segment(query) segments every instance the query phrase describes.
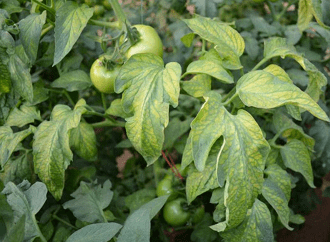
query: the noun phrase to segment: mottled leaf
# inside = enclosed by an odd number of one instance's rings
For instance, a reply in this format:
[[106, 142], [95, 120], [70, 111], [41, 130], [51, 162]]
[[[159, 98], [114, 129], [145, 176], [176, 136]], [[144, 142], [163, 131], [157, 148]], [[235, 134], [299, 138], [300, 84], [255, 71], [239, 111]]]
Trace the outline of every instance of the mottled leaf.
[[11, 126], [15, 126], [22, 127], [27, 124], [32, 123], [35, 121], [33, 120], [37, 120], [41, 121], [40, 111], [37, 111], [36, 107], [34, 106], [28, 106], [25, 104], [23, 104], [19, 109], [15, 107], [11, 112], [8, 117], [6, 123], [6, 125]]
[[130, 113], [126, 113], [123, 108], [122, 104], [122, 100], [120, 99], [116, 99], [112, 101], [110, 107], [106, 110], [106, 114], [107, 114], [120, 117], [123, 118], [128, 118], [132, 116], [132, 114]]
[[92, 83], [87, 73], [81, 70], [75, 70], [70, 72], [69, 72], [62, 75], [53, 82], [52, 81], [51, 86], [54, 88], [63, 88], [70, 92], [83, 90], [88, 88], [92, 86]]
[[166, 64], [165, 69], [163, 61], [160, 57], [152, 54], [138, 54], [131, 57], [122, 67], [115, 84], [115, 90], [117, 93], [124, 92], [122, 98], [122, 104], [123, 108], [126, 113], [133, 113], [132, 117], [126, 118], [127, 123], [125, 125], [128, 137], [136, 149], [144, 158], [149, 165], [156, 161], [160, 155], [164, 140], [164, 129], [168, 123], [169, 107], [170, 103], [175, 108], [178, 104], [178, 99], [180, 88], [180, 84], [181, 68], [179, 64], [173, 62]]

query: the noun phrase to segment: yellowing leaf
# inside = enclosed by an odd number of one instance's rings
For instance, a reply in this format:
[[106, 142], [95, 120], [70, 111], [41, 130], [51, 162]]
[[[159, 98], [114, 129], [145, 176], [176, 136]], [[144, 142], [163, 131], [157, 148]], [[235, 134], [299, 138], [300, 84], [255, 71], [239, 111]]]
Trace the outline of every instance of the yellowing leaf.
[[122, 67], [115, 84], [115, 91], [118, 93], [123, 92], [122, 101], [123, 108], [126, 113], [133, 113], [133, 116], [126, 118], [126, 129], [128, 137], [137, 151], [141, 154], [149, 165], [156, 161], [160, 155], [164, 140], [164, 129], [168, 124], [169, 103], [175, 108], [178, 104], [178, 99], [180, 88], [181, 66], [177, 63], [171, 62], [164, 67], [163, 60], [158, 56], [151, 54], [138, 54], [131, 57]]
[[190, 95], [196, 97], [201, 97], [206, 93], [211, 90], [211, 77], [205, 74], [197, 74], [199, 75], [195, 75], [191, 80], [187, 81], [182, 81], [181, 84], [183, 89]]
[[243, 54], [245, 46], [244, 40], [238, 32], [231, 27], [226, 24], [196, 15], [195, 14], [195, 18], [183, 20], [193, 32], [197, 34], [204, 39], [216, 45], [215, 48], [218, 52], [220, 56], [223, 61], [223, 67], [230, 69], [238, 69], [242, 68], [239, 57]]
[[269, 150], [269, 146], [263, 136], [261, 129], [251, 115], [243, 110], [239, 110], [238, 115], [230, 115], [222, 104], [220, 95], [214, 92], [207, 93], [206, 101], [195, 119], [191, 125], [192, 152], [195, 165], [198, 170], [203, 171], [212, 146], [223, 135], [224, 142], [221, 148], [218, 148], [219, 159], [217, 167], [217, 177], [220, 186], [226, 186], [226, 197], [225, 204], [227, 208], [227, 216], [224, 227], [234, 227], [243, 221], [248, 208], [250, 208], [261, 189], [263, 181], [263, 171]]
[[292, 84], [281, 80], [277, 77], [265, 71], [253, 71], [240, 78], [236, 86], [237, 92], [242, 101], [245, 105], [260, 108], [264, 108], [266, 109], [278, 107], [287, 104], [291, 104], [298, 106], [307, 110], [315, 116], [322, 120], [329, 121], [328, 116], [310, 96], [299, 89], [299, 88]]

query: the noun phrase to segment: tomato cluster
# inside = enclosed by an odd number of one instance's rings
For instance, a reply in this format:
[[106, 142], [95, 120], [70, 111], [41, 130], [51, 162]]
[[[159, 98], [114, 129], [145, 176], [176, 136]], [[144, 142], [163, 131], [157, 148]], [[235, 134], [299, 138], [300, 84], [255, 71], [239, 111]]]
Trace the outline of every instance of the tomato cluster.
[[[203, 219], [205, 212], [203, 204], [202, 206], [188, 205], [186, 200], [180, 192], [178, 188], [183, 185], [178, 178], [174, 176], [170, 169], [167, 175], [158, 183], [156, 192], [157, 196], [170, 195], [163, 209], [163, 215], [164, 219], [169, 225], [174, 226], [181, 226], [185, 225], [189, 221], [194, 224], [199, 223]], [[180, 164], [176, 167], [180, 170]], [[181, 174], [184, 175], [184, 172]]]

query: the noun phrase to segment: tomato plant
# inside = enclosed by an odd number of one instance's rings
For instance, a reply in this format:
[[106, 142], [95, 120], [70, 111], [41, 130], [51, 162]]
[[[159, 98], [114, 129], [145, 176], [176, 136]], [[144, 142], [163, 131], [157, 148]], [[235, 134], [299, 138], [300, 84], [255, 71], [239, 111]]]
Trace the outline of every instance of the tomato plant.
[[325, 178], [330, 172], [329, 84], [330, 80], [330, 6], [329, 1], [295, 0], [284, 1], [238, 0], [217, 1], [179, 0], [128, 1], [108, 0], [1, 0], [0, 9], [0, 241], [77, 241], [81, 242], [96, 241], [183, 241], [204, 242], [227, 241], [248, 241], [265, 242], [279, 240], [282, 231], [292, 230], [291, 235], [310, 227], [304, 216], [315, 209], [321, 193], [326, 197], [330, 197]]

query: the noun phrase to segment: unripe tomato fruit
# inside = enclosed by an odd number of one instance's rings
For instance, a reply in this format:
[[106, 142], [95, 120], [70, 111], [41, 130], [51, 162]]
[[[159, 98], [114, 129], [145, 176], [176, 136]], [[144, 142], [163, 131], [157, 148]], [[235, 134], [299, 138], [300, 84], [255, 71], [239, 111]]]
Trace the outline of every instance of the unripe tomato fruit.
[[163, 210], [163, 216], [165, 220], [169, 225], [174, 226], [181, 226], [186, 224], [190, 217], [190, 213], [189, 212], [184, 210], [182, 206], [187, 201], [183, 198], [178, 198], [174, 200], [166, 203]]
[[157, 186], [156, 193], [158, 197], [166, 195], [170, 195], [167, 201], [170, 201], [176, 198], [178, 194], [176, 193], [175, 192], [172, 186], [173, 186], [172, 177], [171, 175], [166, 175], [158, 184]]
[[203, 218], [205, 214], [205, 210], [203, 205], [199, 207], [195, 210], [195, 211], [192, 216], [192, 223], [195, 224], [199, 223]]
[[100, 5], [95, 5], [94, 8], [94, 14], [98, 16], [100, 16], [104, 14], [105, 10], [104, 6]]
[[132, 55], [140, 53], [151, 53], [157, 55], [161, 57], [163, 56], [163, 47], [162, 42], [160, 38], [155, 29], [150, 26], [139, 24], [141, 25], [137, 25], [131, 26], [136, 28], [140, 35], [140, 38], [138, 42], [129, 48], [125, 54], [128, 60]]
[[118, 75], [120, 70], [120, 66], [114, 66], [112, 70], [106, 68], [103, 63], [104, 57], [99, 57], [93, 64], [90, 70], [90, 76], [91, 80], [94, 85], [100, 92], [109, 94], [114, 92], [114, 86], [115, 80]]

